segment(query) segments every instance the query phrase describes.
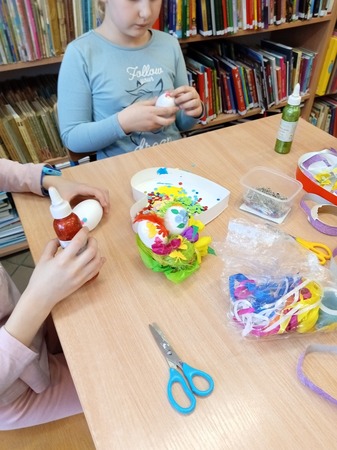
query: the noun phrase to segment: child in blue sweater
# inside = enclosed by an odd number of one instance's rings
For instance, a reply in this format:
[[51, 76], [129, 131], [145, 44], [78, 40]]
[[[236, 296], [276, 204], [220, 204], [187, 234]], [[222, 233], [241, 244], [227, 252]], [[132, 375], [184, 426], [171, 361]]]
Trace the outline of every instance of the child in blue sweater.
[[[188, 85], [185, 62], [178, 40], [167, 33], [151, 29], [152, 25], [159, 16], [162, 0], [105, 0], [99, 2], [105, 11], [103, 22], [99, 27], [84, 34], [68, 45], [60, 69], [58, 87], [58, 112], [61, 135], [64, 145], [74, 152], [96, 152], [99, 159], [161, 144], [181, 138], [180, 132], [191, 128], [202, 115], [203, 106], [197, 91]], [[168, 90], [175, 101], [175, 106], [167, 107], [155, 106], [157, 97]]]

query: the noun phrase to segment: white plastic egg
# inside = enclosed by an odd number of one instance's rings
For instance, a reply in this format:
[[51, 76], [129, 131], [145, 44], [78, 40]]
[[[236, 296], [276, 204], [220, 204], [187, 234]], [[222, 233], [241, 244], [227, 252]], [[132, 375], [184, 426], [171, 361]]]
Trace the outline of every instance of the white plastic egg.
[[142, 220], [144, 221], [138, 222], [137, 231], [139, 237], [145, 246], [152, 249], [152, 245], [155, 243], [156, 239], [165, 244], [167, 243], [167, 237], [163, 237], [159, 232], [158, 228], [156, 224], [152, 222], [147, 220]]
[[103, 208], [97, 200], [93, 199], [88, 199], [83, 201], [78, 204], [73, 208], [73, 212], [79, 217], [83, 226], [88, 226], [89, 230], [93, 230], [99, 223], [102, 217], [103, 213]]
[[178, 235], [182, 233], [187, 227], [189, 218], [186, 209], [180, 206], [173, 206], [167, 209], [165, 214], [164, 219], [165, 226], [171, 235]]
[[175, 101], [173, 97], [172, 98], [169, 92], [165, 92], [159, 96], [156, 102], [156, 106], [159, 107], [170, 107], [175, 106]]

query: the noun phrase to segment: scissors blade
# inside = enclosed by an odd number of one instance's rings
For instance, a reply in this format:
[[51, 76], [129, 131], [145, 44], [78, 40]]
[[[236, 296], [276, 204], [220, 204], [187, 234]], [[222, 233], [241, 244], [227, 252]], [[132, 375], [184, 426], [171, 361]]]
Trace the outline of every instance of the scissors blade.
[[181, 360], [175, 352], [159, 327], [156, 323], [149, 324], [149, 325], [149, 327], [151, 332], [157, 344], [167, 361], [169, 366], [174, 368], [181, 367]]

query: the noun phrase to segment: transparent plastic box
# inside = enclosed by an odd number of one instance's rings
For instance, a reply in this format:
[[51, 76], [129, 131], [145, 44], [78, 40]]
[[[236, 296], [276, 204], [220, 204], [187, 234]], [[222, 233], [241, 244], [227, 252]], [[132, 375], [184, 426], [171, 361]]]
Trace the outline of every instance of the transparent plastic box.
[[282, 219], [289, 213], [296, 197], [302, 189], [302, 183], [293, 178], [275, 170], [265, 167], [257, 166], [245, 174], [240, 180], [244, 189], [243, 196], [244, 205], [252, 212], [256, 212], [260, 216], [272, 219]]

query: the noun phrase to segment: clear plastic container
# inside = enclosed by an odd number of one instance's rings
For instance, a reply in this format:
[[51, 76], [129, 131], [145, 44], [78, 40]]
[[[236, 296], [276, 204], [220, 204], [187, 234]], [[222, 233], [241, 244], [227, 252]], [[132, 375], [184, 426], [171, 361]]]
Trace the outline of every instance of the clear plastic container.
[[296, 197], [303, 187], [301, 183], [295, 179], [288, 176], [282, 173], [266, 167], [257, 166], [245, 174], [240, 180], [244, 189], [243, 196], [244, 205], [253, 212], [256, 211], [258, 214], [267, 218], [278, 219], [285, 217], [290, 211]]

